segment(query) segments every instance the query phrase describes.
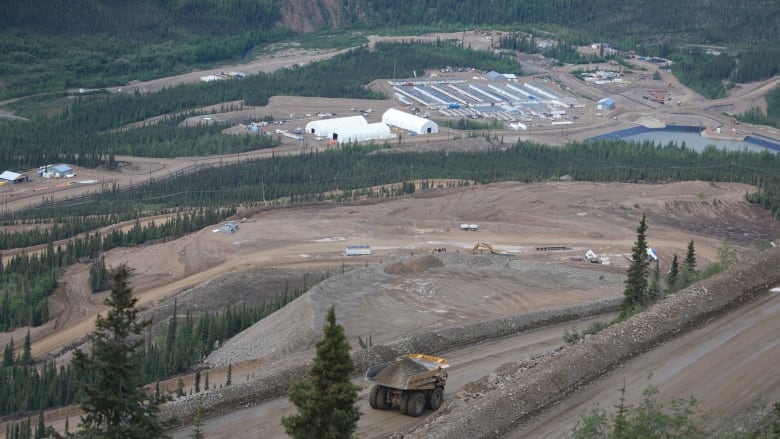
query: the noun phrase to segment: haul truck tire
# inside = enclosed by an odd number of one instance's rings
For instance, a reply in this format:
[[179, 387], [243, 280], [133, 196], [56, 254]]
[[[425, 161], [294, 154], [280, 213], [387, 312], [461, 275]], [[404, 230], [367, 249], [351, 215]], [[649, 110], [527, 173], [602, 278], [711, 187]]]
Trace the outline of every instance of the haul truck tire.
[[377, 403], [376, 402], [376, 398], [378, 393], [381, 386], [379, 385], [375, 385], [371, 388], [368, 399], [369, 404], [372, 409], [378, 409]]
[[369, 396], [369, 404], [371, 408], [375, 409], [384, 410], [388, 410], [391, 408], [391, 404], [387, 402], [387, 393], [388, 389], [384, 386], [378, 385], [372, 386]]
[[401, 396], [399, 407], [400, 408], [400, 412], [405, 415], [408, 415], [407, 408], [408, 402], [410, 398], [411, 394], [410, 392], [406, 391], [404, 391]]
[[414, 417], [418, 417], [422, 415], [425, 411], [426, 405], [426, 401], [425, 394], [421, 392], [416, 391], [412, 392], [408, 399], [407, 404], [407, 415]]
[[444, 400], [443, 387], [437, 386], [431, 393], [428, 399], [427, 403], [428, 407], [432, 410], [438, 410], [442, 405]]

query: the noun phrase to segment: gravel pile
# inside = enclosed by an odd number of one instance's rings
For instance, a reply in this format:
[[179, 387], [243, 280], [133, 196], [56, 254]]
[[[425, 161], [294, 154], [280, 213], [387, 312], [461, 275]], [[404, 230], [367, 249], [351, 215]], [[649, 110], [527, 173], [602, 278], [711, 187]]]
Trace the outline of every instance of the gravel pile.
[[379, 384], [399, 389], [405, 387], [409, 378], [416, 374], [428, 371], [426, 367], [408, 358], [403, 358], [390, 364], [383, 369], [375, 376], [374, 381]]
[[[370, 300], [376, 285], [384, 293], [381, 286], [407, 275], [419, 275], [427, 270], [436, 270], [443, 267], [462, 272], [469, 271], [492, 277], [504, 276], [508, 269], [524, 279], [562, 279], [564, 284], [580, 285], [584, 289], [603, 288], [605, 284], [622, 285], [624, 275], [586, 270], [570, 266], [532, 261], [521, 261], [493, 255], [473, 255], [454, 252], [437, 256], [426, 255], [388, 262], [353, 271], [325, 280], [282, 309], [228, 341], [206, 359], [205, 365], [221, 367], [260, 357], [264, 363], [263, 370], [251, 381], [236, 383], [229, 387], [207, 391], [195, 396], [186, 396], [165, 406], [162, 413], [166, 417], [175, 417], [181, 424], [193, 420], [196, 399], [200, 399], [204, 416], [220, 413], [270, 400], [285, 395], [290, 383], [305, 378], [310, 370], [314, 344], [321, 337], [326, 311], [330, 304]], [[354, 349], [351, 354], [356, 374], [362, 374], [373, 365], [394, 360], [405, 354], [419, 352], [437, 354], [484, 341], [515, 335], [522, 332], [616, 310], [622, 298], [617, 296], [610, 299], [572, 306], [484, 320], [476, 323], [411, 331], [411, 335], [377, 343], [367, 349]], [[446, 271], [444, 277], [452, 277]]]
[[642, 313], [592, 336], [583, 343], [564, 347], [556, 355], [518, 366], [512, 371], [492, 375], [462, 392], [429, 418], [423, 426], [412, 431], [396, 434], [396, 438], [456, 439], [495, 438], [507, 433], [538, 411], [562, 399], [579, 387], [591, 381], [623, 361], [642, 353], [738, 303], [764, 293], [780, 283], [780, 248], [760, 254], [752, 263], [744, 263], [663, 300]]

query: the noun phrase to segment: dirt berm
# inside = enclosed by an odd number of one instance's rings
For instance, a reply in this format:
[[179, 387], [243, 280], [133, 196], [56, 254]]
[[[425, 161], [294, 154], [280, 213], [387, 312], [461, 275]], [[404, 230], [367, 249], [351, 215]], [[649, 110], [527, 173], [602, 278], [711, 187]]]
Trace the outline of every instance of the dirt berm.
[[411, 431], [397, 434], [398, 438], [454, 439], [495, 438], [506, 434], [536, 413], [562, 399], [579, 387], [591, 381], [632, 357], [641, 354], [714, 316], [768, 291], [780, 283], [780, 249], [773, 249], [726, 271], [667, 298], [628, 320], [612, 326], [578, 344], [564, 347], [556, 355], [523, 365], [505, 365], [502, 370], [514, 370], [499, 377], [486, 378], [469, 386], [428, 419], [424, 425]]

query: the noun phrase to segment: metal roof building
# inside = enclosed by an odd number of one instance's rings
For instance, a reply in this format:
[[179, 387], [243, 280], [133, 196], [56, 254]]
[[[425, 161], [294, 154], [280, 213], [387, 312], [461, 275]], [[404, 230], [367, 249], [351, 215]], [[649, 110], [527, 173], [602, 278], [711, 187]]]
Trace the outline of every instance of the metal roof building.
[[616, 104], [614, 99], [610, 98], [603, 98], [597, 102], [597, 109], [600, 110], [610, 110], [614, 109]]
[[397, 127], [407, 131], [413, 132], [417, 134], [425, 134], [438, 133], [439, 129], [438, 125], [434, 122], [428, 119], [417, 116], [398, 110], [390, 108], [382, 115], [382, 122], [387, 125]]
[[0, 174], [0, 180], [7, 182], [14, 183], [28, 181], [29, 179], [25, 174], [18, 173], [11, 171], [5, 171]]

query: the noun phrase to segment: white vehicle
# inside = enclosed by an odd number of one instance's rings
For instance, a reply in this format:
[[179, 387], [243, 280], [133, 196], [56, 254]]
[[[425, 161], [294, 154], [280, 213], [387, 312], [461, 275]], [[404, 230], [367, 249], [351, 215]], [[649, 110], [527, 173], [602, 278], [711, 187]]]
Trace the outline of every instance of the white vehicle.
[[594, 263], [599, 263], [601, 262], [597, 254], [591, 250], [589, 249], [586, 253], [586, 258], [589, 262]]

